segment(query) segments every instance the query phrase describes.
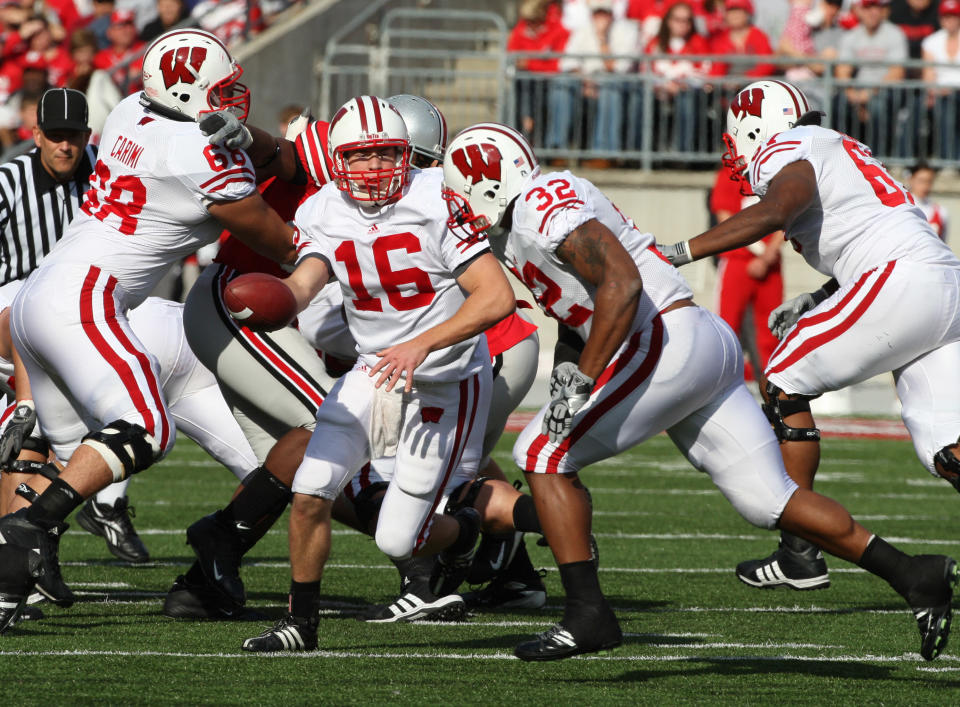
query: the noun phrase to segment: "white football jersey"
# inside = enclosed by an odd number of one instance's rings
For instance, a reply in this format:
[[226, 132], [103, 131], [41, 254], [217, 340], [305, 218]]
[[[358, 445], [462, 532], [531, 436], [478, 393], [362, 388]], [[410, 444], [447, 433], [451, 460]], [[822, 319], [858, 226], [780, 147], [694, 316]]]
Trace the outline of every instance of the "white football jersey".
[[936, 235], [906, 188], [897, 182], [864, 144], [833, 130], [814, 126], [802, 126], [777, 134], [759, 150], [749, 169], [749, 179], [754, 192], [763, 198], [772, 179], [788, 164], [804, 159], [813, 166], [818, 186], [818, 199], [785, 228], [786, 237], [812, 267], [844, 284], [863, 272], [883, 263], [899, 259], [928, 263], [960, 266], [960, 262]]
[[222, 228], [206, 210], [210, 203], [238, 200], [253, 194], [256, 188], [253, 166], [244, 151], [211, 146], [194, 121], [182, 122], [164, 118], [142, 106], [136, 93], [123, 100], [108, 116], [102, 134], [98, 161], [80, 213], [68, 226], [62, 239], [42, 264], [41, 268], [68, 265], [86, 266], [93, 264], [117, 278], [126, 296], [126, 304], [132, 308], [145, 298], [171, 265], [218, 238]]
[[[376, 352], [410, 339], [452, 317], [466, 299], [454, 276], [457, 269], [488, 250], [486, 241], [461, 241], [446, 228], [447, 207], [441, 196], [442, 169], [436, 168], [411, 171], [411, 181], [398, 201], [380, 208], [362, 207], [331, 183], [301, 204], [294, 219], [303, 241], [298, 248], [301, 257], [322, 256], [341, 287], [349, 328], [356, 341], [361, 362], [372, 367], [378, 360]], [[416, 381], [457, 381], [482, 369], [482, 357], [476, 355], [478, 336], [430, 354], [416, 371]]]
[[566, 171], [540, 175], [530, 182], [515, 202], [511, 230], [507, 236], [492, 238], [491, 246], [500, 258], [529, 288], [543, 311], [574, 330], [585, 340], [589, 336], [594, 308], [595, 287], [581, 279], [571, 266], [557, 256], [556, 251], [572, 231], [591, 219], [596, 219], [613, 233], [633, 258], [640, 272], [643, 289], [634, 322], [634, 330], [652, 320], [657, 313], [676, 300], [692, 298], [693, 294], [685, 280], [655, 248], [653, 235], [642, 232], [593, 184]]

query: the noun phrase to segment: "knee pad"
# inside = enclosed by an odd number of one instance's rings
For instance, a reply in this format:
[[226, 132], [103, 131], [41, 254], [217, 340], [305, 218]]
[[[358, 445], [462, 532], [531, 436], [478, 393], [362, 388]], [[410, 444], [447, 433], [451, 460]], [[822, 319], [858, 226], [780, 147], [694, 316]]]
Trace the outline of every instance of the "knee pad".
[[376, 482], [361, 490], [353, 499], [354, 508], [358, 519], [365, 528], [369, 528], [372, 521], [378, 514], [383, 502], [383, 494], [379, 494], [380, 491], [385, 491], [388, 486], [388, 482]]
[[948, 445], [939, 450], [934, 457], [934, 469], [939, 476], [952, 484], [960, 492], [960, 459], [958, 459]]
[[161, 452], [160, 446], [156, 439], [140, 426], [120, 419], [110, 423], [102, 429], [84, 436], [81, 443], [90, 447], [99, 453], [108, 465], [115, 481], [120, 481], [151, 466], [160, 456]]
[[805, 428], [793, 427], [785, 423], [783, 418], [800, 412], [810, 412], [810, 406], [809, 401], [814, 398], [805, 396], [785, 399], [779, 398], [779, 394], [784, 391], [768, 381], [766, 388], [769, 401], [762, 404], [761, 408], [771, 425], [776, 436], [779, 441], [797, 441], [820, 442], [820, 431], [817, 427]]
[[[489, 480], [485, 477], [480, 477], [473, 480], [465, 482], [457, 487], [449, 496], [444, 513], [450, 515], [465, 507], [473, 507], [481, 488]], [[462, 499], [457, 501], [458, 497]]]
[[25, 483], [20, 483], [15, 490], [15, 494], [20, 496], [32, 504], [41, 496], [31, 487]]
[[51, 481], [55, 480], [59, 474], [59, 470], [53, 463], [22, 460], [16, 460], [9, 465], [9, 473], [32, 474], [39, 474]]

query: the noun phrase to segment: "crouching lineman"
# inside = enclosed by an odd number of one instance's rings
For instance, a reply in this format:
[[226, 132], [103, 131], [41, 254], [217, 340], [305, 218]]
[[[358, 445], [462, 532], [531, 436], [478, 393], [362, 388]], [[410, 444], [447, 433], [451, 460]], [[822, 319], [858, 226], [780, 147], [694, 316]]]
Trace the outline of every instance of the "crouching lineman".
[[577, 365], [567, 361], [555, 367], [551, 379], [551, 399], [517, 439], [513, 456], [530, 484], [543, 530], [558, 564], [567, 598], [562, 622], [514, 650], [523, 660], [552, 660], [614, 647], [622, 642], [619, 623], [603, 596], [588, 545], [592, 511], [577, 474], [583, 467], [626, 450], [665, 429], [679, 450], [698, 469], [706, 472], [743, 518], [762, 528], [778, 527], [805, 537], [888, 581], [914, 610], [921, 633], [921, 654], [930, 661], [946, 646], [957, 563], [941, 555], [907, 556], [861, 526], [837, 502], [797, 486], [785, 471], [775, 435], [743, 383], [742, 354], [734, 333], [718, 317], [694, 304], [689, 286], [655, 248], [652, 235], [642, 233], [594, 185], [567, 172], [542, 175], [530, 144], [511, 127], [481, 123], [460, 133], [450, 144], [444, 166], [444, 193], [450, 212], [450, 227], [464, 230], [468, 236], [488, 235], [495, 254], [525, 281], [544, 311], [575, 331], [586, 341]]
[[[62, 240], [29, 278], [11, 306], [11, 335], [28, 372], [41, 427], [75, 418], [89, 430], [61, 474], [29, 508], [0, 518], [0, 535], [6, 543], [39, 551], [45, 583], [38, 588], [57, 604], [68, 607], [74, 601], [61, 577], [55, 541], [66, 528], [65, 518], [87, 498], [109, 484], [150, 467], [170, 450], [175, 440], [175, 426], [160, 386], [158, 363], [130, 329], [126, 313], [143, 301], [172, 264], [216, 239], [224, 226], [281, 263], [295, 258], [291, 228], [266, 206], [257, 191], [249, 157], [241, 150], [231, 151], [209, 145], [196, 122], [201, 114], [219, 108], [232, 108], [246, 116], [250, 95], [238, 81], [242, 71], [215, 36], [194, 29], [172, 31], [153, 41], [143, 57], [143, 93], [125, 98], [108, 116], [102, 135], [102, 149], [80, 214], [68, 227]], [[0, 564], [0, 585], [23, 569]]]
[[[923, 467], [960, 488], [960, 261], [938, 237], [908, 191], [895, 181], [867, 146], [837, 131], [820, 127], [821, 117], [798, 88], [783, 81], [759, 81], [742, 88], [728, 110], [725, 160], [737, 178], [761, 199], [728, 221], [686, 242], [664, 247], [664, 252], [677, 265], [757, 241], [762, 228], [784, 228], [786, 237], [812, 267], [832, 278], [818, 291], [800, 295], [773, 311], [768, 324], [781, 341], [769, 360], [765, 374], [765, 410], [775, 430], [788, 473], [802, 488], [811, 489], [820, 458], [819, 436], [808, 401], [828, 391], [838, 390], [892, 370], [904, 422]], [[826, 564], [818, 547], [783, 530], [779, 547], [766, 558], [741, 562], [735, 570], [740, 580], [754, 587], [787, 586], [797, 590], [826, 588], [830, 583]]]
[[287, 280], [302, 308], [332, 276], [340, 283], [350, 331], [357, 341], [358, 363], [339, 380], [318, 410], [316, 428], [294, 480], [290, 525], [291, 581], [289, 613], [274, 626], [242, 644], [249, 651], [316, 649], [321, 577], [330, 547], [330, 521], [333, 502], [353, 475], [370, 458], [395, 456], [395, 471], [381, 503], [375, 536], [378, 547], [393, 559], [443, 552], [438, 587], [460, 572], [463, 558], [472, 554], [480, 525], [477, 511], [466, 507], [454, 515], [434, 515], [460, 475], [476, 474], [490, 394], [490, 354], [477, 335], [514, 311], [514, 297], [504, 274], [482, 239], [462, 244], [445, 229], [446, 212], [440, 193], [440, 170], [411, 170], [408, 131], [398, 112], [381, 98], [363, 95], [347, 102], [331, 120], [329, 135], [334, 180], [301, 206], [295, 220], [302, 236], [300, 264]]

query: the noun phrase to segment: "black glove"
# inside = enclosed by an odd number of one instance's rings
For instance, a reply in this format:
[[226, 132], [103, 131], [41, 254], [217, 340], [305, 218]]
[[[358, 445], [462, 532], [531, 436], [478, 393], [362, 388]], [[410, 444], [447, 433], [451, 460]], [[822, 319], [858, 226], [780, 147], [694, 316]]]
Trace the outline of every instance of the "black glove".
[[24, 441], [33, 431], [37, 419], [34, 405], [32, 400], [24, 400], [19, 403], [0, 438], [0, 466], [6, 468], [18, 457], [23, 445]]

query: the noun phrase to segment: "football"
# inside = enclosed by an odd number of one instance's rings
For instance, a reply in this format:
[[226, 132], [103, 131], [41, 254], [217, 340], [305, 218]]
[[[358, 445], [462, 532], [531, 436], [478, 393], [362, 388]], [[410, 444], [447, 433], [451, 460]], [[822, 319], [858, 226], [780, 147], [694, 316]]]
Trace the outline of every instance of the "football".
[[244, 326], [252, 330], [269, 331], [280, 329], [292, 322], [297, 314], [297, 302], [292, 292], [282, 279], [263, 273], [250, 273], [238, 276], [229, 282], [224, 289], [224, 302], [230, 315]]

